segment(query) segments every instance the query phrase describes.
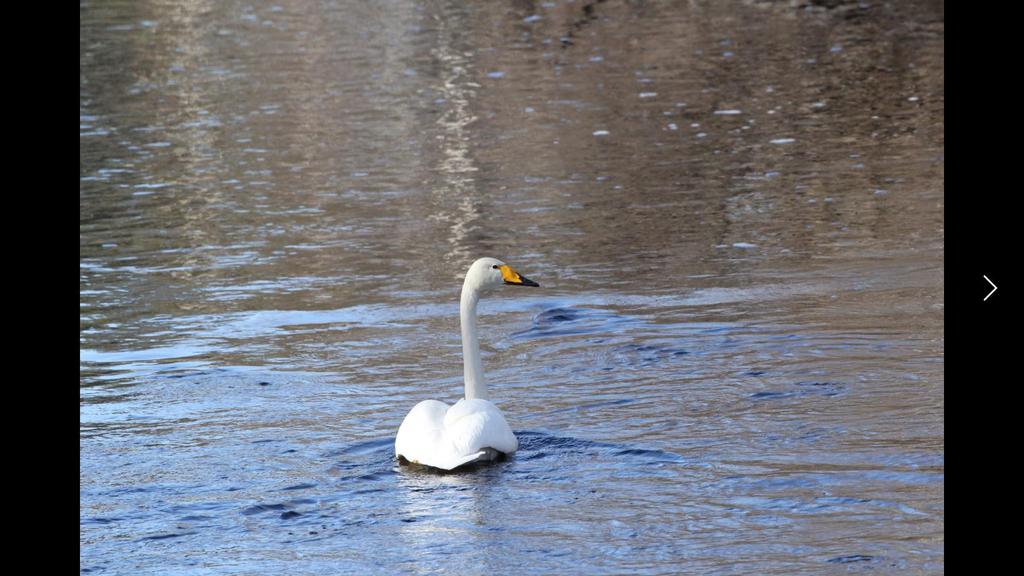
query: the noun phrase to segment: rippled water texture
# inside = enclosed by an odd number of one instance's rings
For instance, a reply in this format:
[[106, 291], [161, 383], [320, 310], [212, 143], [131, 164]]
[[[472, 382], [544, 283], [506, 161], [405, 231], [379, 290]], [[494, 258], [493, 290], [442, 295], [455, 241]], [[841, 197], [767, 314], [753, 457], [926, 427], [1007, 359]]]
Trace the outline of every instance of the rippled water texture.
[[[944, 18], [942, 2], [584, 2], [86, 2], [80, 3], [80, 567], [89, 574], [639, 573], [806, 574], [861, 572], [933, 575], [944, 571], [944, 247]], [[481, 303], [482, 353], [492, 395], [521, 439], [521, 452], [504, 463], [438, 475], [395, 465], [392, 441], [404, 414], [420, 399], [456, 400], [462, 394], [458, 307], [461, 277], [470, 262], [483, 254], [503, 258], [543, 288], [504, 290]]]

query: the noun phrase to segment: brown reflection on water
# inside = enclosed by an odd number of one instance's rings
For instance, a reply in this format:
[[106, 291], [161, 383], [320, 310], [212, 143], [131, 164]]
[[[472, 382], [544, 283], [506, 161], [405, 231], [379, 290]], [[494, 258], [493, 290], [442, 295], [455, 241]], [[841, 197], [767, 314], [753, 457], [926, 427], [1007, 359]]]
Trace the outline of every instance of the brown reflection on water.
[[[117, 251], [166, 247], [179, 250], [167, 265], [176, 275], [209, 274], [222, 279], [233, 263], [258, 264], [269, 278], [299, 268], [327, 273], [329, 265], [375, 277], [417, 261], [431, 261], [457, 276], [476, 253], [545, 254], [545, 264], [585, 280], [607, 268], [645, 275], [670, 263], [703, 275], [735, 272], [734, 245], [758, 247], [755, 255], [740, 260], [799, 267], [814, 257], [853, 257], [865, 249], [940, 248], [943, 165], [942, 13], [905, 21], [909, 14], [845, 6], [845, 10], [798, 13], [772, 3], [660, 5], [601, 2], [586, 4], [488, 6], [439, 3], [405, 9], [361, 8], [352, 13], [306, 11], [282, 3], [275, 9], [196, 4], [148, 6], [151, 25], [126, 32], [118, 49], [134, 63], [102, 83], [83, 80], [83, 114], [94, 113], [121, 137], [84, 140], [82, 175], [118, 164], [133, 168], [123, 185], [167, 187], [133, 202], [146, 223], [161, 227], [152, 244], [120, 243]], [[83, 238], [83, 257], [106, 255], [100, 234]], [[110, 187], [83, 184], [83, 195], [111, 194]], [[93, 225], [88, 211], [101, 202], [84, 202], [83, 226]], [[102, 230], [115, 236], [125, 221]]]

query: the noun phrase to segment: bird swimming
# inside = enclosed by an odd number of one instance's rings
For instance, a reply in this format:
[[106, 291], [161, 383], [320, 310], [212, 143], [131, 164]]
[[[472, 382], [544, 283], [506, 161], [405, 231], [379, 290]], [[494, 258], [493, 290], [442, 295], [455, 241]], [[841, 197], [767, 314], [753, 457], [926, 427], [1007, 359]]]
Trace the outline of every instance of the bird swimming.
[[445, 470], [451, 470], [469, 463], [493, 460], [501, 456], [514, 453], [518, 447], [518, 441], [501, 412], [489, 399], [481, 361], [477, 328], [477, 305], [482, 294], [505, 285], [538, 287], [539, 284], [521, 275], [502, 261], [492, 258], [480, 258], [470, 266], [463, 284], [460, 303], [460, 316], [464, 363], [465, 397], [451, 406], [436, 400], [425, 400], [415, 405], [400, 425], [395, 443], [395, 453], [399, 460]]

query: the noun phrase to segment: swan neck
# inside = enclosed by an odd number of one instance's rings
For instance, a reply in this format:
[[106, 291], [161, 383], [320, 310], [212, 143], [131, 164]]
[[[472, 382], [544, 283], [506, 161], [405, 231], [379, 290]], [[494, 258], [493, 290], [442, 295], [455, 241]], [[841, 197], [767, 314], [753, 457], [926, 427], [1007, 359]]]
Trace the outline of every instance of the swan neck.
[[477, 327], [477, 304], [481, 295], [477, 289], [467, 283], [463, 287], [460, 305], [460, 315], [464, 362], [465, 397], [467, 400], [476, 398], [483, 399], [488, 399], [486, 384], [484, 379], [480, 354]]

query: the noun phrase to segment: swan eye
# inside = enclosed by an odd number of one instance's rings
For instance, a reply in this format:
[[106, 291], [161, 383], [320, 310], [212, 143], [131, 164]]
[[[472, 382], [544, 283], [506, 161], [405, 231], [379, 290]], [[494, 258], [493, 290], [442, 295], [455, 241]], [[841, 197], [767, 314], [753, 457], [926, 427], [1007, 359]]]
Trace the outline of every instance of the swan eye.
[[494, 265], [493, 264], [492, 269], [499, 269], [499, 266], [498, 265]]

